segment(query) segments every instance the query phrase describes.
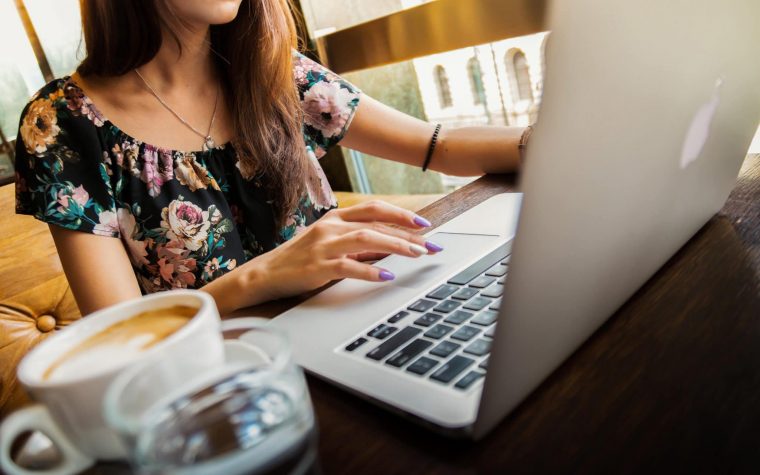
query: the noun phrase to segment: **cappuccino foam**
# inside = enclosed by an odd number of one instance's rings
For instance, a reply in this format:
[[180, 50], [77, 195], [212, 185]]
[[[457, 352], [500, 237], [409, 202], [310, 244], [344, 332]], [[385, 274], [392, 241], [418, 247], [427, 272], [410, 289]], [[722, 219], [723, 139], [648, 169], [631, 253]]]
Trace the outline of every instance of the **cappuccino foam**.
[[197, 308], [180, 305], [143, 312], [114, 324], [89, 337], [64, 354], [43, 373], [43, 380], [58, 381], [76, 378], [94, 371], [100, 372], [121, 366], [136, 359], [145, 351], [165, 339], [185, 325], [197, 312]]

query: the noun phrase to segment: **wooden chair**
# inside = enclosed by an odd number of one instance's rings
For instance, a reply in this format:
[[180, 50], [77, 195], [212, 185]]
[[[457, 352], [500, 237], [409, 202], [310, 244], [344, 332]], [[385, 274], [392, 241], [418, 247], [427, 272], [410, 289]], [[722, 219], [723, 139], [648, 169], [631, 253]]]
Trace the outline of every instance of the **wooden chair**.
[[21, 358], [36, 344], [81, 316], [65, 277], [51, 236], [47, 225], [32, 218], [15, 214], [15, 191], [13, 183], [0, 187], [0, 265], [3, 277], [0, 281], [0, 419], [27, 402], [28, 398], [16, 379], [16, 368]]

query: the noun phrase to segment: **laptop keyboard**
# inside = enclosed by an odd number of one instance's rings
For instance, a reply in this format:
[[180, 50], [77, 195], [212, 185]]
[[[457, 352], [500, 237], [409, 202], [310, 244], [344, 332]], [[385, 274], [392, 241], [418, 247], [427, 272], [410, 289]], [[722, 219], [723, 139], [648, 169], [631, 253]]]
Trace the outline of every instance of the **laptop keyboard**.
[[366, 359], [374, 364], [382, 364], [417, 377], [426, 378], [439, 384], [450, 385], [457, 390], [467, 390], [483, 377], [486, 371], [505, 280], [508, 273], [511, 245], [509, 241], [450, 278], [443, 284], [430, 289], [372, 326], [343, 346], [343, 352], [357, 354], [359, 348], [368, 350], [365, 355]]

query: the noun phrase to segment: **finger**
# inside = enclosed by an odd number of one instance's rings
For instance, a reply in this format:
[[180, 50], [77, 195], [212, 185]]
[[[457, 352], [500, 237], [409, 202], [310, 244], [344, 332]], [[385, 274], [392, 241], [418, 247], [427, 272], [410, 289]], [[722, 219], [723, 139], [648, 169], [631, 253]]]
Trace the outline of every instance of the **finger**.
[[372, 229], [365, 228], [352, 231], [339, 237], [333, 238], [325, 242], [323, 248], [326, 256], [336, 258], [346, 256], [352, 254], [359, 254], [369, 252], [395, 254], [410, 257], [417, 257], [430, 253], [424, 246], [403, 239], [378, 232]]
[[427, 249], [429, 254], [434, 254], [443, 250], [443, 247], [433, 241], [428, 239], [421, 235], [399, 228], [392, 227], [386, 224], [375, 222], [377, 223], [343, 223], [346, 227], [354, 230], [368, 227], [378, 232], [399, 238], [423, 246]]
[[345, 221], [360, 222], [369, 222], [376, 221], [395, 224], [406, 227], [417, 229], [427, 228], [431, 226], [430, 222], [424, 218], [410, 211], [382, 201], [376, 200], [372, 200], [361, 204], [337, 210], [337, 214]]
[[[443, 247], [419, 234], [402, 229], [377, 222], [370, 223], [350, 222], [339, 220], [335, 220], [328, 223], [322, 223], [322, 232], [317, 239], [321, 241], [328, 239], [334, 236], [342, 236], [358, 230], [367, 229], [373, 230], [377, 232], [402, 239], [426, 248], [429, 254], [435, 254], [443, 250]], [[369, 259], [378, 259], [388, 256], [387, 252], [373, 253]], [[330, 258], [337, 257], [334, 252], [329, 252], [323, 256]], [[353, 258], [356, 253], [346, 252], [346, 254]], [[317, 227], [316, 224], [311, 227]]]
[[387, 270], [346, 258], [340, 258], [329, 261], [326, 265], [327, 271], [332, 280], [338, 279], [349, 278], [379, 282], [392, 280], [396, 277], [393, 273]]

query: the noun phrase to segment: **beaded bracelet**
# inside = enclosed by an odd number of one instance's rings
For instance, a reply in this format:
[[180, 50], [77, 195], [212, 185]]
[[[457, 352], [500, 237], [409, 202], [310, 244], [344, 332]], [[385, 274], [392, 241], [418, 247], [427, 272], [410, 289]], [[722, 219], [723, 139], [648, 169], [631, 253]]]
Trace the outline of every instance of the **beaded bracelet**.
[[434, 132], [431, 139], [427, 153], [427, 154], [423, 163], [422, 170], [423, 172], [427, 170], [433, 154], [437, 141], [439, 133], [441, 129], [441, 124], [437, 124]]

